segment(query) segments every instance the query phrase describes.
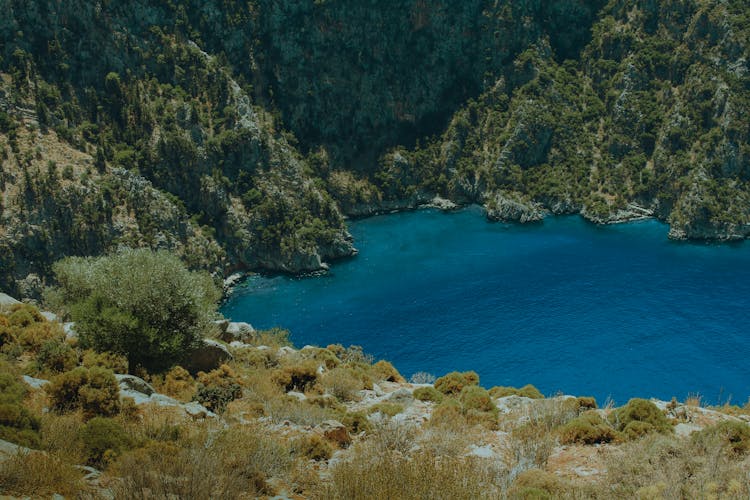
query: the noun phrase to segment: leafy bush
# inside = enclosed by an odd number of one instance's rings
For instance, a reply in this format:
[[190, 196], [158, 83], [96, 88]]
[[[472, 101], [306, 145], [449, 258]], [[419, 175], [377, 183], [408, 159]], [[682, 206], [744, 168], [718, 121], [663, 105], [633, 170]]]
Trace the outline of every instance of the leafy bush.
[[66, 342], [54, 341], [47, 341], [41, 347], [37, 355], [36, 361], [40, 369], [44, 369], [56, 372], [63, 372], [71, 370], [77, 366], [79, 359], [77, 351], [71, 345]]
[[453, 395], [458, 395], [465, 386], [478, 385], [479, 381], [479, 377], [474, 371], [469, 371], [461, 373], [457, 372], [452, 372], [444, 376], [437, 379], [434, 384], [435, 389], [444, 394]]
[[496, 412], [497, 409], [488, 391], [478, 386], [465, 386], [459, 396], [459, 400], [463, 406], [464, 410], [476, 410], [482, 412]]
[[662, 411], [653, 403], [645, 399], [633, 398], [626, 405], [612, 412], [609, 416], [609, 421], [618, 430], [622, 432], [629, 438], [634, 439], [651, 432], [668, 433], [672, 432], [673, 428]]
[[122, 355], [107, 351], [101, 352], [97, 352], [89, 349], [85, 351], [82, 357], [82, 365], [89, 368], [94, 367], [100, 367], [112, 370], [115, 373], [128, 373], [128, 360]]
[[429, 386], [427, 387], [420, 387], [414, 390], [413, 394], [416, 399], [423, 401], [427, 401], [440, 402], [444, 397], [442, 393], [433, 387]]
[[74, 411], [79, 409], [83, 411], [84, 418], [88, 419], [97, 416], [113, 416], [120, 412], [119, 387], [113, 373], [109, 370], [98, 367], [89, 368], [79, 367], [73, 370], [59, 375], [52, 379], [50, 384], [46, 385], [45, 389], [50, 396], [53, 409], [60, 412]]
[[84, 445], [86, 455], [88, 464], [97, 467], [106, 466], [121, 453], [130, 447], [130, 440], [122, 426], [116, 421], [110, 418], [94, 417], [80, 430], [80, 437]]
[[221, 293], [207, 274], [188, 271], [178, 258], [165, 251], [126, 250], [114, 255], [95, 258], [67, 258], [52, 266], [59, 284], [58, 297], [69, 307], [82, 347], [91, 347], [98, 351], [110, 351], [127, 356], [130, 371], [140, 366], [152, 371], [164, 370], [178, 362], [192, 349], [198, 345], [203, 334], [212, 326], [210, 321]]
[[595, 412], [587, 412], [569, 422], [561, 427], [559, 431], [561, 443], [566, 444], [580, 443], [584, 444], [605, 443], [613, 441], [617, 439], [617, 432], [609, 425]]
[[25, 385], [15, 376], [9, 372], [0, 372], [0, 438], [26, 447], [38, 447], [40, 443], [39, 431], [40, 427], [40, 420], [21, 404], [27, 391]]
[[223, 412], [226, 408], [227, 404], [238, 398], [242, 395], [242, 389], [236, 374], [228, 365], [221, 365], [220, 367], [207, 373], [199, 372], [197, 380], [197, 388], [195, 399], [211, 411], [218, 412]]

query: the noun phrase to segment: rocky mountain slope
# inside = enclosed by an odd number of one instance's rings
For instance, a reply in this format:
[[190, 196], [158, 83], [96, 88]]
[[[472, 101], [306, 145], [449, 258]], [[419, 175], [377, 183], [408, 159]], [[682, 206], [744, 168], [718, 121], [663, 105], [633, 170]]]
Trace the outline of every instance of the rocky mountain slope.
[[263, 268], [297, 273], [324, 269], [327, 261], [355, 253], [343, 217], [417, 206], [439, 196], [457, 203], [481, 203], [494, 220], [534, 221], [549, 213], [580, 213], [593, 222], [606, 223], [653, 215], [671, 223], [671, 238], [740, 239], [750, 235], [750, 150], [748, 50], [750, 8], [741, 0], [611, 1], [433, 2], [402, 0], [388, 6], [358, 1], [142, 2], [69, 2], [1, 0], [0, 31], [0, 288], [33, 296], [49, 274], [50, 263], [65, 255], [101, 254], [122, 245], [173, 249], [192, 266], [222, 274], [236, 269]]

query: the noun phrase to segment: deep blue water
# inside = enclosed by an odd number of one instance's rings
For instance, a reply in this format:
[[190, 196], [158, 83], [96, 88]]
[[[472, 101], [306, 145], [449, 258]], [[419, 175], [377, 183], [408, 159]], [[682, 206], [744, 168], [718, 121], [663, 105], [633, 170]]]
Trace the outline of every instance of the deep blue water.
[[537, 225], [508, 225], [487, 222], [477, 207], [450, 214], [429, 210], [381, 216], [353, 222], [350, 229], [361, 253], [355, 258], [335, 264], [329, 274], [319, 277], [253, 276], [237, 290], [222, 310], [227, 317], [252, 323], [257, 329], [278, 326], [289, 329], [295, 345], [360, 344], [368, 354], [391, 361], [406, 377], [420, 370], [439, 376], [453, 370], [476, 370], [483, 386], [535, 384], [544, 394], [594, 395], [601, 404], [609, 397], [622, 404], [630, 397], [684, 398], [697, 393], [710, 405], [729, 400], [743, 405], [750, 395], [750, 244], [689, 244], [668, 241], [667, 226], [654, 220], [599, 228], [575, 216], [549, 218]]

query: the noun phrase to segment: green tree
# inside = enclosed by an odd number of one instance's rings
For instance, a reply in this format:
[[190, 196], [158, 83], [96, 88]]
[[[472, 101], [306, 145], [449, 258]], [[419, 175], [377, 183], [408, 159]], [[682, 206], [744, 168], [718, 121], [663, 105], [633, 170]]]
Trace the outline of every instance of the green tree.
[[177, 257], [165, 251], [137, 250], [128, 249], [113, 255], [95, 258], [68, 257], [53, 266], [59, 286], [55, 295], [70, 312], [82, 345], [100, 351], [110, 351], [127, 356], [130, 371], [140, 366], [150, 371], [163, 371], [181, 360], [186, 353], [199, 344], [203, 335], [209, 329], [220, 293], [209, 274], [189, 271]]

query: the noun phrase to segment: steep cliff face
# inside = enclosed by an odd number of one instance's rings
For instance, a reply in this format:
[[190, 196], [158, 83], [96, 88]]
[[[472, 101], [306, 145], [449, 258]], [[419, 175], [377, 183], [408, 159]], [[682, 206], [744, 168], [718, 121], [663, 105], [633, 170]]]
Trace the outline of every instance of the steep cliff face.
[[750, 175], [749, 7], [741, 1], [561, 0], [434, 2], [403, 0], [385, 5], [363, 1], [299, 1], [71, 2], [0, 0], [0, 141], [2, 148], [0, 235], [3, 286], [13, 291], [30, 274], [45, 277], [51, 261], [64, 255], [101, 253], [123, 244], [174, 248], [194, 266], [221, 271], [256, 266], [299, 273], [324, 268], [325, 261], [354, 253], [342, 214], [361, 215], [427, 203], [437, 195], [461, 203], [484, 203], [492, 219], [532, 221], [546, 213], [580, 213], [596, 223], [625, 220], [653, 213], [671, 223], [674, 238], [738, 239], [750, 235]]

